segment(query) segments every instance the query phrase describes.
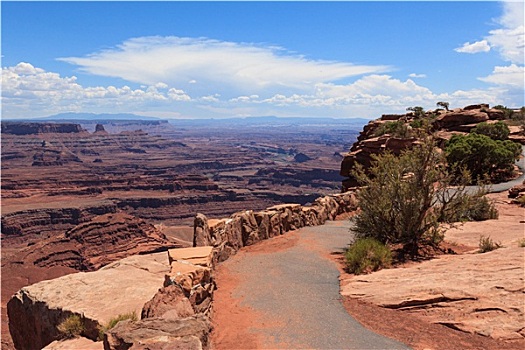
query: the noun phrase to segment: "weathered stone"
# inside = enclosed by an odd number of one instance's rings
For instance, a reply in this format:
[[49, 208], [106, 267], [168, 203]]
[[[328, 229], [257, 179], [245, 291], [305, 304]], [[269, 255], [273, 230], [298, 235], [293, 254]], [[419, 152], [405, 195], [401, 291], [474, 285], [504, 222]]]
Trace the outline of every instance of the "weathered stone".
[[188, 317], [195, 314], [189, 299], [188, 299], [180, 286], [174, 285], [170, 285], [160, 289], [151, 300], [146, 303], [143, 308], [141, 314], [141, 319], [156, 317], [161, 317], [167, 319], [176, 319]]
[[198, 213], [195, 217], [194, 222], [194, 232], [193, 245], [194, 247], [203, 246], [207, 246], [212, 244], [209, 227], [208, 225], [208, 221], [207, 217], [203, 214]]
[[168, 250], [168, 257], [170, 266], [174, 261], [184, 261], [192, 264], [201, 266], [206, 267], [212, 267], [212, 246], [205, 246], [201, 247], [180, 248]]
[[98, 334], [98, 326], [104, 325], [112, 318], [122, 313], [133, 312], [140, 314], [144, 303], [151, 299], [157, 292], [164, 280], [164, 275], [169, 271], [165, 252], [155, 254], [131, 256], [106, 266], [96, 272], [78, 273], [64, 276], [53, 280], [43, 281], [23, 288], [11, 298], [7, 306], [11, 334], [16, 348], [25, 349], [40, 349], [53, 341], [61, 338], [56, 327], [59, 323], [72, 314], [82, 315], [86, 330], [82, 335], [96, 341]]
[[42, 349], [45, 350], [103, 350], [104, 346], [102, 341], [95, 342], [87, 338], [81, 337], [76, 338], [60, 340], [54, 341]]
[[254, 214], [258, 227], [258, 235], [261, 240], [264, 240], [269, 238], [270, 226], [270, 217], [267, 212], [262, 211], [264, 212], [258, 212]]
[[489, 104], [473, 104], [475, 105], [470, 105], [463, 107], [463, 110], [467, 111], [470, 110], [474, 110], [489, 109]]
[[112, 329], [107, 332], [104, 336], [104, 348], [110, 350], [141, 349], [180, 349], [189, 350], [206, 349], [208, 346], [208, 336], [211, 329], [211, 325], [207, 318], [203, 316], [196, 315], [183, 319], [175, 319], [149, 318], [135, 322], [127, 321], [120, 322]]
[[435, 124], [440, 128], [444, 128], [446, 129], [460, 125], [470, 124], [483, 122], [489, 120], [488, 114], [479, 110], [465, 110], [458, 112], [451, 112], [441, 115], [436, 119]]
[[[166, 286], [170, 284], [175, 284], [181, 287], [187, 296], [189, 296], [192, 289], [196, 285], [208, 283], [211, 281], [211, 268], [191, 264], [184, 261], [174, 261], [171, 265], [171, 271], [166, 277], [164, 284]], [[213, 258], [213, 253], [210, 257], [211, 261]]]

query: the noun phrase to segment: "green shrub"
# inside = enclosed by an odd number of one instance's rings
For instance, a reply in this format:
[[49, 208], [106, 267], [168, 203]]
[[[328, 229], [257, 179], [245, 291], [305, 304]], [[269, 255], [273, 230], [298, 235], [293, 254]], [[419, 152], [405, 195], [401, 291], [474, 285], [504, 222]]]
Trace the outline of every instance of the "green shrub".
[[355, 274], [369, 273], [391, 265], [392, 258], [391, 253], [388, 247], [380, 242], [372, 238], [358, 238], [348, 249], [345, 254], [346, 264], [348, 271]]
[[[440, 222], [449, 222], [450, 213], [460, 209], [465, 201], [456, 199], [466, 195], [464, 186], [460, 186], [451, 191], [450, 186], [451, 177], [445, 166], [439, 166], [444, 163], [444, 155], [436, 149], [434, 140], [429, 136], [421, 144], [402, 152], [399, 157], [389, 152], [372, 156], [373, 160], [371, 166], [366, 170], [357, 163], [352, 174], [361, 187], [357, 193], [360, 212], [352, 218], [355, 224], [353, 230], [359, 238], [369, 237], [374, 238], [384, 244], [403, 246], [399, 252], [413, 259], [421, 256], [421, 252], [426, 254], [437, 248], [443, 237], [443, 227]], [[455, 207], [449, 207], [452, 202]]]
[[515, 202], [521, 206], [521, 207], [525, 207], [525, 194], [523, 194], [520, 196], [516, 199], [515, 198]]
[[502, 110], [504, 113], [504, 118], [507, 119], [511, 119], [514, 113], [513, 110], [501, 105], [497, 105], [492, 108]]
[[394, 122], [387, 122], [380, 125], [376, 130], [374, 134], [375, 137], [383, 135], [388, 134], [394, 137], [403, 138], [408, 138], [412, 136], [411, 131], [407, 124], [402, 121], [396, 121]]
[[127, 313], [123, 314], [120, 314], [115, 317], [111, 318], [106, 325], [101, 327], [99, 330], [99, 339], [102, 340], [105, 333], [113, 328], [121, 321], [128, 320], [133, 321], [137, 321], [138, 319], [137, 315], [135, 311]]
[[509, 140], [493, 140], [488, 136], [472, 133], [467, 135], [454, 135], [448, 142], [445, 149], [446, 158], [449, 166], [459, 168], [465, 167], [471, 174], [474, 181], [488, 177], [491, 178], [502, 173], [511, 174], [514, 162], [520, 157], [521, 149], [520, 145]]
[[458, 206], [456, 210], [452, 207], [453, 212], [451, 212], [451, 222], [470, 221], [481, 221], [493, 219], [498, 219], [499, 214], [493, 202], [485, 196], [486, 192], [482, 189], [477, 193], [472, 195], [468, 194], [462, 197], [458, 197], [458, 200], [464, 201], [463, 205]]
[[479, 253], [482, 253], [489, 252], [502, 247], [501, 243], [499, 242], [495, 242], [489, 237], [491, 236], [485, 236], [481, 235], [480, 237], [479, 246]]
[[498, 122], [491, 124], [484, 122], [478, 124], [471, 132], [487, 136], [494, 140], [507, 140], [509, 135], [510, 131], [507, 125], [503, 121], [498, 121]]
[[57, 327], [58, 331], [62, 334], [67, 338], [72, 338], [80, 336], [85, 330], [84, 324], [82, 319], [80, 315], [76, 314], [72, 314], [62, 321]]

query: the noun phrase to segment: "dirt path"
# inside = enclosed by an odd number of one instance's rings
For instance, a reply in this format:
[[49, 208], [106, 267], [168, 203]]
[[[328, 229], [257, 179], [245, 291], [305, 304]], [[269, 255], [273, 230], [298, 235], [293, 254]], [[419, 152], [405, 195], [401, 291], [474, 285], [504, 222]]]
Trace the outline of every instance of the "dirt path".
[[351, 237], [346, 221], [334, 221], [322, 226], [305, 228], [245, 249], [231, 259], [219, 266], [217, 276], [218, 289], [215, 295], [214, 314], [215, 329], [213, 335], [214, 349], [267, 348], [368, 349], [408, 349], [405, 345], [374, 333], [364, 328], [345, 311], [339, 293], [339, 272], [336, 265], [329, 257], [332, 252], [342, 252]]

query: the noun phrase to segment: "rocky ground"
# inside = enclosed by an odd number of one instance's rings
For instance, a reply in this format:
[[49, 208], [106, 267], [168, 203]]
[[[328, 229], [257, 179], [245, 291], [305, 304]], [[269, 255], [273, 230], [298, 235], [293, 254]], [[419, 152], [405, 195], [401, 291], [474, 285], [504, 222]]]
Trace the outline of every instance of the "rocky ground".
[[[525, 248], [519, 246], [525, 235], [525, 217], [523, 208], [509, 203], [506, 193], [488, 195], [496, 202], [500, 214], [498, 219], [481, 222], [469, 222], [447, 232], [446, 237], [450, 247], [460, 253], [456, 255], [442, 255], [430, 260], [359, 276], [341, 274], [341, 291], [348, 311], [366, 326], [380, 333], [407, 343], [417, 349], [521, 349], [525, 346], [524, 289], [525, 266], [524, 261]], [[478, 253], [479, 238], [483, 235], [501, 244], [502, 248], [482, 254]]]

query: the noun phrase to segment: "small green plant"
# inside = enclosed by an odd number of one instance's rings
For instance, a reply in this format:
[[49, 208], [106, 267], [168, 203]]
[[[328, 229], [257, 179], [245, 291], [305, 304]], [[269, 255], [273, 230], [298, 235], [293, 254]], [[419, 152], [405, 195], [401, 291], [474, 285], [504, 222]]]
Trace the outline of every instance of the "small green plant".
[[521, 207], [525, 207], [525, 195], [522, 195], [516, 199], [515, 198], [515, 202], [521, 206]]
[[501, 243], [500, 242], [496, 242], [491, 239], [490, 236], [486, 236], [482, 235], [480, 236], [479, 247], [479, 253], [484, 253], [489, 252], [502, 247]]
[[120, 314], [115, 317], [111, 318], [105, 326], [100, 327], [99, 332], [99, 340], [103, 339], [105, 333], [113, 328], [121, 321], [128, 320], [133, 321], [137, 321], [138, 319], [137, 315], [135, 311], [127, 313], [123, 314]]
[[80, 336], [85, 330], [84, 324], [82, 319], [80, 315], [76, 314], [72, 314], [63, 320], [57, 327], [58, 331], [62, 334], [67, 338], [72, 338]]
[[394, 122], [387, 122], [379, 126], [376, 130], [374, 134], [375, 137], [383, 135], [388, 134], [394, 137], [403, 138], [408, 138], [412, 136], [410, 128], [403, 121], [399, 120]]
[[520, 239], [518, 243], [519, 247], [525, 248], [525, 238], [521, 238], [523, 239]]
[[458, 199], [465, 201], [464, 205], [458, 206], [461, 209], [456, 211], [451, 215], [451, 222], [480, 221], [496, 219], [500, 216], [497, 209], [492, 201], [484, 195], [485, 191], [481, 191], [472, 195], [468, 195]]
[[392, 258], [391, 253], [388, 247], [375, 239], [371, 238], [358, 238], [348, 249], [345, 254], [346, 264], [348, 271], [355, 274], [369, 273], [391, 265]]

